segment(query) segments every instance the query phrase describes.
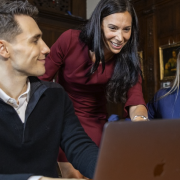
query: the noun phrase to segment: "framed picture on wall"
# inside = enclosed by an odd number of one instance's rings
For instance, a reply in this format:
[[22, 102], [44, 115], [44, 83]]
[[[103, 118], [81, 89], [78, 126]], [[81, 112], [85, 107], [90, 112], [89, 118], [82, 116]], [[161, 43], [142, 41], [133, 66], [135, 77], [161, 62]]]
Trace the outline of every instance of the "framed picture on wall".
[[174, 79], [176, 72], [177, 56], [178, 52], [180, 49], [180, 41], [179, 43], [175, 43], [168, 45], [160, 46], [159, 48], [159, 52], [160, 68], [160, 80], [170, 80]]

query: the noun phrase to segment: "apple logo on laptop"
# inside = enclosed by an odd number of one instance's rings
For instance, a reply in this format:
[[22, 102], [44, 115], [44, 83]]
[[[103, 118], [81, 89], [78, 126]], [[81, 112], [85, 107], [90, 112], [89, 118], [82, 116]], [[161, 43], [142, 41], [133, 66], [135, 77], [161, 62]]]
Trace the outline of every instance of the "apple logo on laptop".
[[154, 169], [154, 177], [159, 176], [161, 176], [164, 170], [164, 168], [165, 162], [163, 162], [161, 163], [156, 165]]

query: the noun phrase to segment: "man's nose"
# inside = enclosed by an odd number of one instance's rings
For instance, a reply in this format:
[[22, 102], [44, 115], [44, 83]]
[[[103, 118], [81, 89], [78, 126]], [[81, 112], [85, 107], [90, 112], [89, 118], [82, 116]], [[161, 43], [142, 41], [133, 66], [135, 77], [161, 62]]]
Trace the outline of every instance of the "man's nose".
[[49, 54], [50, 53], [50, 49], [43, 40], [43, 44], [42, 53], [45, 54]]

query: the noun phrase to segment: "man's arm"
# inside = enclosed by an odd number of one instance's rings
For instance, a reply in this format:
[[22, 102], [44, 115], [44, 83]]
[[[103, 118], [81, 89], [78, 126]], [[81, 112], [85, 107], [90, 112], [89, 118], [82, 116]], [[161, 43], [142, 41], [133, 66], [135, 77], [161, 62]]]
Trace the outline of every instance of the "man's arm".
[[10, 174], [12, 175], [8, 174], [1, 174], [0, 176], [0, 180], [27, 180], [28, 178], [32, 176], [32, 174]]
[[[0, 180], [28, 180], [29, 177], [33, 175], [31, 174], [14, 174], [10, 175], [4, 174], [5, 175], [0, 175]], [[69, 180], [67, 179], [57, 178], [43, 177], [42, 177], [38, 180]], [[74, 180], [76, 179], [72, 179], [70, 180]], [[77, 179], [80, 180], [82, 179]]]
[[97, 159], [98, 153], [98, 148], [85, 132], [78, 119], [74, 112], [74, 109], [71, 101], [68, 96], [66, 92], [64, 92], [63, 97], [65, 98], [64, 109], [63, 131], [62, 136], [61, 143], [61, 147], [65, 153], [68, 160], [73, 166], [81, 172], [84, 176], [92, 179], [94, 174]]

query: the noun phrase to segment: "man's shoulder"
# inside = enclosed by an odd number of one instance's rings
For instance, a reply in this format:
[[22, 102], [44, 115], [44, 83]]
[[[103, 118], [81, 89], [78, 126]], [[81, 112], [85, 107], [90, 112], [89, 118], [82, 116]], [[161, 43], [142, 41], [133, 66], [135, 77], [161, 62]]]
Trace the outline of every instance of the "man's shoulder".
[[43, 84], [48, 88], [56, 88], [63, 89], [63, 87], [59, 84], [55, 82], [52, 82], [40, 80], [42, 84]]
[[46, 89], [51, 89], [49, 88], [53, 89], [57, 89], [57, 88], [62, 90], [63, 92], [64, 90], [64, 89], [60, 84], [53, 82], [45, 81], [38, 79], [40, 78], [34, 77], [29, 77], [29, 78], [31, 85], [31, 89], [38, 89], [36, 88], [42, 86]]
[[30, 83], [31, 83], [30, 92], [29, 104], [32, 104], [32, 106], [28, 106], [29, 109], [33, 109], [31, 108], [38, 103], [41, 103], [41, 106], [39, 106], [40, 108], [44, 106], [48, 106], [54, 107], [58, 106], [60, 107], [64, 106], [64, 103], [68, 101], [69, 98], [67, 93], [66, 93], [64, 89], [61, 85], [54, 82], [50, 82], [44, 81], [41, 80], [36, 77], [29, 77]]

